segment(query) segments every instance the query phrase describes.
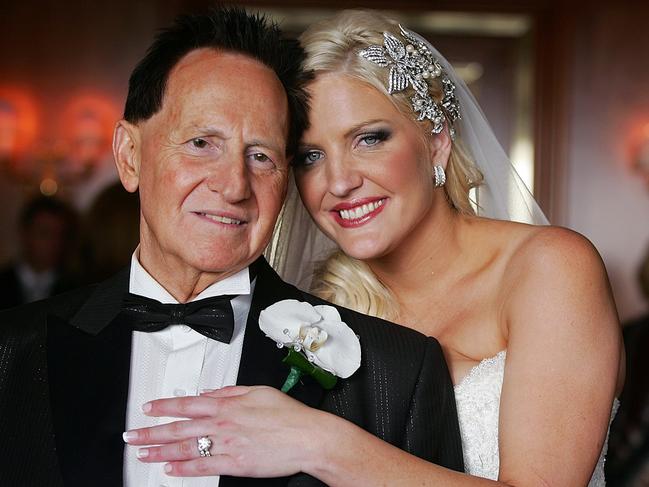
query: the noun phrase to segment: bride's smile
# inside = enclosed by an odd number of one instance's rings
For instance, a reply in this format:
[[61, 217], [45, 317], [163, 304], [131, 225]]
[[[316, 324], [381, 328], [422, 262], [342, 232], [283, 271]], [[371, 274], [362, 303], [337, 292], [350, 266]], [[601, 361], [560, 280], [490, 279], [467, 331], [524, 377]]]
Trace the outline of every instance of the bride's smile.
[[382, 197], [356, 199], [348, 202], [343, 202], [336, 205], [331, 211], [332, 215], [339, 225], [348, 228], [354, 228], [366, 224], [380, 213], [384, 208], [388, 198]]

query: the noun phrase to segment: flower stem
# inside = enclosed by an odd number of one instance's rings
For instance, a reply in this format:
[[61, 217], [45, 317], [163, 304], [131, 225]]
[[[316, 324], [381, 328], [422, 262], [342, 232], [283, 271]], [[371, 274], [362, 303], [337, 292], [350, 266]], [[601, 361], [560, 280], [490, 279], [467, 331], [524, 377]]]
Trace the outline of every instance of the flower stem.
[[290, 371], [282, 387], [281, 388], [281, 392], [288, 393], [292, 387], [296, 385], [300, 378], [303, 373], [301, 369], [295, 366], [291, 366]]

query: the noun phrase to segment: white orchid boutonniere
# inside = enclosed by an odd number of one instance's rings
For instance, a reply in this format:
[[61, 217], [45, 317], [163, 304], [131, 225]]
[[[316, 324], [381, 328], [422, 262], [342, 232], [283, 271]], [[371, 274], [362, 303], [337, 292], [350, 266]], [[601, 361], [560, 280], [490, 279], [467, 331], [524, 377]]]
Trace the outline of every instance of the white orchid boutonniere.
[[336, 383], [337, 377], [346, 378], [352, 375], [360, 366], [361, 351], [358, 337], [342, 320], [336, 308], [326, 305], [313, 305], [295, 300], [289, 299], [275, 303], [262, 311], [259, 318], [259, 328], [281, 348], [286, 347], [289, 354], [282, 360], [292, 368], [281, 390], [286, 393], [295, 385], [303, 374], [312, 375], [325, 389], [331, 389]]

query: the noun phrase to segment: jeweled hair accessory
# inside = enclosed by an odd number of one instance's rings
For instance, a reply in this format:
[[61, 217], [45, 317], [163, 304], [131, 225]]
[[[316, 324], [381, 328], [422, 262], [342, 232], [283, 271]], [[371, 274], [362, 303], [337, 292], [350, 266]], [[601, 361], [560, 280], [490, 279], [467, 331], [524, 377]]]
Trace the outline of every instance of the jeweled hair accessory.
[[[461, 118], [460, 113], [459, 101], [455, 95], [455, 85], [445, 72], [441, 65], [425, 44], [418, 39], [414, 33], [406, 30], [399, 24], [400, 33], [407, 42], [406, 44], [389, 32], [383, 32], [384, 40], [383, 46], [377, 45], [371, 45], [359, 52], [360, 56], [382, 67], [390, 66], [388, 89], [389, 94], [400, 92], [411, 86], [416, 93], [411, 99], [411, 105], [419, 120], [429, 119], [433, 125], [432, 133], [438, 134], [444, 129], [444, 121], [448, 122], [450, 136], [453, 140], [455, 135], [454, 122]], [[441, 77], [443, 92], [443, 98], [440, 104], [435, 101], [429, 92], [428, 79], [435, 79]]]

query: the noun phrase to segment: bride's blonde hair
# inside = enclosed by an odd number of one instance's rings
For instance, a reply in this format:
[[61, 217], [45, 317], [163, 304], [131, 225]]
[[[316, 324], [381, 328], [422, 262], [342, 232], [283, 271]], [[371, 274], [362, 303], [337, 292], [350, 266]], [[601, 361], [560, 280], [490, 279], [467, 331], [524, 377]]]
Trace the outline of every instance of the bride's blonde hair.
[[[306, 52], [305, 69], [317, 75], [331, 72], [342, 73], [370, 85], [385, 95], [401, 113], [412, 118], [414, 115], [410, 99], [413, 93], [411, 88], [397, 93], [389, 94], [386, 87], [388, 69], [362, 59], [357, 53], [371, 45], [383, 45], [383, 32], [390, 32], [397, 37], [401, 36], [398, 23], [376, 12], [364, 10], [346, 10], [329, 19], [313, 25], [302, 34], [300, 40]], [[313, 292], [327, 300], [364, 313], [388, 319], [395, 319], [398, 314], [398, 306], [390, 290], [382, 284], [366, 263], [348, 256], [341, 251], [336, 251], [324, 263], [315, 274]], [[461, 134], [458, 133], [453, 143], [446, 169], [445, 191], [450, 205], [457, 211], [464, 214], [475, 214], [469, 196], [470, 189], [481, 184], [483, 176], [468, 155], [461, 142]], [[443, 97], [443, 88], [440, 82], [432, 79], [429, 83], [431, 96], [439, 103]], [[432, 136], [432, 123], [426, 119], [416, 122], [421, 129], [422, 139]]]

